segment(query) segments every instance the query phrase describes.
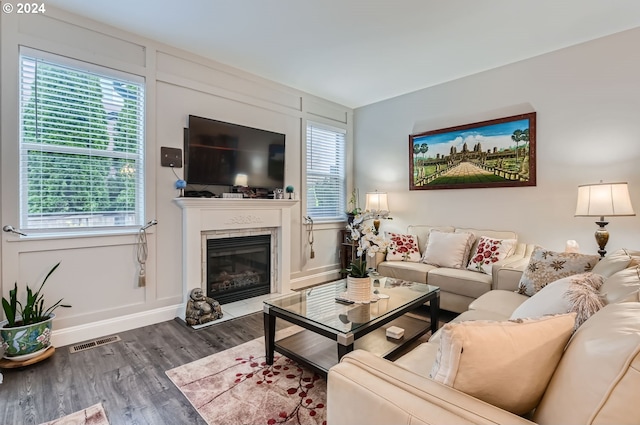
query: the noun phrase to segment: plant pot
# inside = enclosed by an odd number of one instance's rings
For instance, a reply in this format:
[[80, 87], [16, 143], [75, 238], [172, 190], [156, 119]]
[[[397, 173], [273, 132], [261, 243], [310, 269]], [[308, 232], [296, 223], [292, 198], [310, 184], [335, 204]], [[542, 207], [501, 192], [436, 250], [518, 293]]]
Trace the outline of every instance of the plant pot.
[[347, 298], [353, 301], [357, 302], [366, 303], [370, 302], [371, 298], [371, 290], [372, 292], [371, 280], [369, 277], [359, 278], [347, 276]]
[[7, 321], [0, 322], [0, 337], [4, 351], [4, 357], [9, 358], [28, 355], [44, 350], [50, 346], [50, 341], [52, 324], [55, 314], [50, 314], [47, 320], [33, 324], [8, 328], [6, 327]]

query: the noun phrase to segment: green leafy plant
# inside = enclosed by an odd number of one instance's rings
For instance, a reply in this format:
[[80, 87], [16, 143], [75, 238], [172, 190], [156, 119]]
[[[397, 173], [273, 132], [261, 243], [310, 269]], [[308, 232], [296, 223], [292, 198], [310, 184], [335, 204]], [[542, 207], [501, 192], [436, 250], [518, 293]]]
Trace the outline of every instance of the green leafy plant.
[[350, 239], [356, 249], [356, 257], [352, 260], [347, 268], [342, 271], [352, 277], [368, 277], [367, 263], [366, 259], [367, 255], [373, 257], [378, 253], [385, 253], [389, 245], [389, 241], [385, 240], [384, 236], [380, 234], [376, 228], [370, 224], [364, 224], [368, 221], [371, 221], [374, 216], [369, 212], [356, 215], [353, 221], [347, 224], [346, 228], [350, 235]]
[[349, 276], [353, 277], [360, 278], [368, 277], [368, 273], [367, 262], [364, 255], [357, 258], [352, 261], [349, 265], [343, 272], [346, 272]]
[[48, 273], [45, 277], [38, 290], [34, 292], [28, 285], [26, 288], [27, 294], [27, 298], [24, 305], [18, 301], [17, 290], [17, 283], [14, 284], [14, 289], [9, 291], [9, 300], [2, 298], [2, 306], [8, 322], [6, 326], [8, 328], [33, 324], [47, 320], [52, 312], [59, 307], [71, 307], [70, 305], [62, 304], [62, 299], [46, 309], [44, 305], [44, 296], [41, 291], [48, 278], [59, 267], [60, 263], [59, 261]]
[[350, 197], [348, 201], [348, 205], [347, 214], [354, 215], [354, 216], [361, 213], [361, 209], [358, 205], [358, 189], [354, 188], [351, 193]]

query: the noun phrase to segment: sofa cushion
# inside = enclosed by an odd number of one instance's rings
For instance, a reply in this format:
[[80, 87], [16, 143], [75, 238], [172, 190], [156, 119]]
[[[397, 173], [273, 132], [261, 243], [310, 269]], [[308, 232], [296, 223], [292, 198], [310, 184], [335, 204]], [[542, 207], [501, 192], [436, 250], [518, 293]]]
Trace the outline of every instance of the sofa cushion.
[[454, 232], [461, 233], [470, 233], [474, 235], [475, 239], [474, 245], [472, 247], [471, 252], [474, 252], [477, 246], [479, 239], [483, 236], [498, 239], [518, 239], [518, 234], [512, 231], [500, 231], [488, 229], [464, 228], [456, 228]]
[[464, 268], [472, 245], [475, 237], [470, 233], [449, 233], [436, 230], [431, 230], [426, 249], [421, 262], [441, 267], [445, 267], [459, 269]]
[[519, 283], [518, 290], [519, 293], [531, 296], [548, 284], [561, 278], [575, 274], [591, 271], [600, 258], [598, 255], [589, 255], [577, 253], [555, 252], [536, 246], [532, 254], [527, 267], [523, 273]]
[[414, 282], [427, 283], [428, 273], [432, 270], [437, 269], [437, 267], [429, 264], [420, 263], [392, 261], [393, 262], [385, 261], [377, 265], [377, 270], [380, 275]]
[[540, 424], [640, 424], [640, 404], [638, 400], [640, 385], [640, 303], [634, 302], [608, 304], [586, 321], [574, 334], [549, 384], [545, 394], [533, 417], [534, 421]]
[[455, 227], [451, 226], [441, 226], [419, 225], [409, 225], [407, 228], [407, 233], [414, 235], [418, 238], [418, 243], [420, 251], [422, 254], [425, 252], [431, 230], [437, 230], [443, 232], [453, 233], [455, 231]]
[[575, 313], [548, 317], [532, 320], [496, 322], [486, 321], [472, 321], [445, 324], [442, 330], [437, 358], [431, 373], [432, 379], [516, 414], [526, 414], [537, 406], [558, 363], [574, 328]]
[[565, 277], [547, 285], [531, 297], [526, 300], [511, 314], [510, 319], [529, 318], [537, 318], [546, 315], [573, 312], [577, 313], [575, 326], [578, 327], [592, 315], [605, 305], [604, 299], [599, 292], [604, 280], [603, 276], [590, 272]]
[[470, 304], [469, 309], [472, 310], [486, 311], [496, 313], [503, 316], [502, 320], [507, 320], [518, 307], [529, 298], [528, 296], [511, 291], [503, 290], [492, 290], [479, 297]]
[[393, 362], [394, 363], [410, 371], [426, 378], [428, 378], [436, 358], [438, 350], [439, 344], [435, 343], [426, 342], [419, 345]]
[[476, 298], [491, 290], [492, 278], [485, 274], [474, 272], [464, 269], [444, 268], [440, 267], [429, 271], [428, 280], [431, 285], [439, 286], [442, 291], [465, 296], [467, 297]]
[[635, 266], [619, 271], [604, 281], [600, 291], [608, 304], [620, 302], [625, 299], [630, 295], [640, 290], [640, 266]]
[[592, 271], [601, 275], [607, 278], [620, 271], [628, 267], [634, 258], [640, 257], [640, 252], [624, 249], [620, 249], [602, 258], [594, 267]]
[[493, 264], [505, 258], [513, 252], [517, 243], [517, 239], [499, 239], [482, 236], [477, 243], [476, 248], [471, 254], [467, 268], [470, 270], [477, 271], [490, 275], [492, 274]]
[[387, 249], [386, 261], [399, 261], [416, 262], [420, 261], [421, 257], [418, 245], [417, 236], [413, 235], [403, 234], [391, 232], [386, 232], [386, 238], [389, 242], [389, 245]]

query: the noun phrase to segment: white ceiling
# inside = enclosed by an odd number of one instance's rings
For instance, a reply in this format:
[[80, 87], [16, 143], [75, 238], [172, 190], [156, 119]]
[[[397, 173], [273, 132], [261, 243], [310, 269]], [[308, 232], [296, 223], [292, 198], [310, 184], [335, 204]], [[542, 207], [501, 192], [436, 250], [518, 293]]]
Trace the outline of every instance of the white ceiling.
[[355, 108], [614, 33], [640, 26], [640, 1], [636, 0], [172, 0], [47, 0], [47, 4], [171, 45], [344, 105]]

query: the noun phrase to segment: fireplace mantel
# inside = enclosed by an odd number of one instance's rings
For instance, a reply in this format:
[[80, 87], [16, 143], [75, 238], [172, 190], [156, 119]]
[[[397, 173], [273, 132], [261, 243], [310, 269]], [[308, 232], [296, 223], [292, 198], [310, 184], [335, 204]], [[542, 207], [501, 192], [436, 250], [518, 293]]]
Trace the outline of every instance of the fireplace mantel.
[[183, 284], [185, 300], [191, 290], [195, 288], [206, 290], [202, 277], [203, 252], [202, 245], [203, 234], [215, 231], [241, 231], [270, 228], [276, 230], [277, 240], [277, 269], [274, 293], [286, 293], [290, 291], [291, 225], [291, 209], [299, 200], [277, 199], [194, 198], [174, 198], [174, 202], [182, 208], [183, 252]]

